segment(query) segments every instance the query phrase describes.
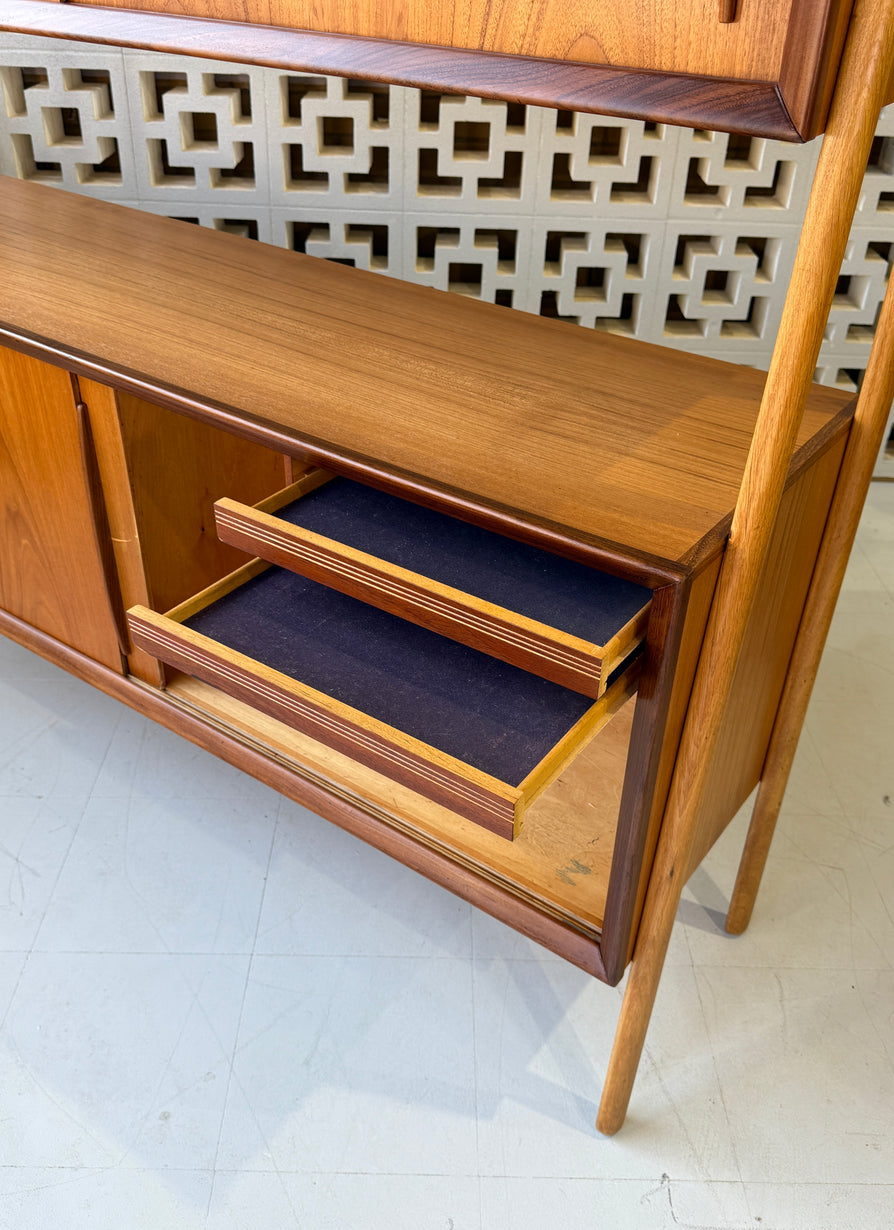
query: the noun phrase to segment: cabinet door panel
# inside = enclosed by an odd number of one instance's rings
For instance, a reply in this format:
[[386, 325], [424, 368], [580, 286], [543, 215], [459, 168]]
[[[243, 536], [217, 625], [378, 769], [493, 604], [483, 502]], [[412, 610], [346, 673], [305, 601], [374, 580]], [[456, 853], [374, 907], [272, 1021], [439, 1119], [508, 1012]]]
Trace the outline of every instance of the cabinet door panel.
[[0, 605], [11, 614], [119, 672], [122, 668], [101, 565], [95, 543], [93, 520], [83, 473], [73, 390], [69, 373], [16, 352], [0, 349]]

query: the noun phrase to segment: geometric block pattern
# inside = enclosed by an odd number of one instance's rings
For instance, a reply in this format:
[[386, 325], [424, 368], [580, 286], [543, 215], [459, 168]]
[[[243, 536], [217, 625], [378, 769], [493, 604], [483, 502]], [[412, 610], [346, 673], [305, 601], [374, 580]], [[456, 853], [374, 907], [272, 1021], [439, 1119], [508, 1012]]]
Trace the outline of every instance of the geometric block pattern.
[[[0, 173], [31, 179], [504, 306], [758, 367], [769, 364], [820, 142], [804, 146], [331, 77], [4, 34], [0, 48]], [[894, 253], [894, 105], [881, 116], [817, 369], [817, 380], [846, 389], [860, 386]], [[894, 434], [879, 459], [877, 474], [894, 477]]]
[[654, 323], [653, 330], [665, 345], [714, 353], [721, 347], [738, 349], [742, 360], [758, 364], [763, 355], [769, 358], [781, 314], [785, 292], [794, 258], [797, 235], [791, 227], [757, 220], [753, 228], [701, 227], [696, 217], [683, 224], [675, 222], [667, 225], [660, 267], [654, 282], [656, 308], [664, 318]]
[[543, 111], [542, 151], [537, 179], [536, 212], [542, 215], [576, 216], [590, 220], [616, 218], [664, 218], [670, 206], [680, 129], [667, 125], [562, 111]]
[[658, 269], [663, 247], [663, 226], [662, 222], [618, 219], [598, 226], [582, 226], [574, 217], [535, 221], [532, 244], [531, 273], [534, 295], [529, 310], [584, 326], [634, 337], [644, 335], [654, 306], [646, 292]]
[[271, 204], [303, 207], [312, 202], [322, 202], [326, 208], [364, 209], [385, 212], [401, 209], [402, 201], [404, 88], [343, 79], [268, 72], [265, 83], [269, 149], [271, 156]]
[[436, 214], [419, 213], [408, 216], [403, 232], [404, 272], [409, 271], [409, 280], [438, 289], [524, 310], [534, 310], [522, 297], [529, 258], [530, 224], [525, 220], [509, 222], [505, 215], [481, 213], [470, 218], [464, 215], [444, 216], [440, 211]]
[[155, 201], [214, 201], [266, 205], [269, 200], [268, 151], [263, 103], [264, 73], [245, 65], [215, 64], [141, 53], [129, 58], [127, 80], [134, 137], [139, 199]]
[[402, 229], [390, 215], [348, 210], [330, 211], [324, 206], [271, 210], [274, 244], [312, 256], [332, 260], [358, 268], [400, 277], [400, 248], [398, 232]]
[[760, 138], [681, 128], [676, 156], [669, 212], [681, 211], [715, 221], [731, 218], [788, 216], [798, 218], [803, 215], [819, 150], [819, 141], [797, 146]]
[[5, 136], [0, 149], [0, 173], [52, 184], [74, 191], [116, 199], [136, 196], [131, 137], [123, 66], [120, 57], [91, 51], [68, 62], [58, 58], [46, 58], [34, 65], [27, 54], [5, 53], [0, 71], [0, 131]]
[[405, 175], [405, 189], [415, 197], [416, 208], [429, 208], [445, 213], [531, 216], [535, 208], [541, 130], [543, 126], [543, 109], [473, 97], [442, 96], [426, 91], [407, 91]]

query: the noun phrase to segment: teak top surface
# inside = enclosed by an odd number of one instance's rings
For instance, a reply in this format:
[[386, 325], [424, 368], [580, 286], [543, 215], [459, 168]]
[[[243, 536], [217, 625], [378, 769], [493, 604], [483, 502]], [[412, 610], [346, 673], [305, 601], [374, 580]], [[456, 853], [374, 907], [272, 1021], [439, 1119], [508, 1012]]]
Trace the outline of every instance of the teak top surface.
[[[0, 180], [1, 323], [8, 342], [186, 411], [230, 423], [256, 438], [337, 469], [580, 556], [637, 558], [655, 574], [685, 572], [718, 547], [738, 491], [764, 378], [763, 373], [583, 329], [370, 274], [197, 227], [15, 180]], [[820, 448], [843, 424], [832, 422], [849, 400], [839, 392], [814, 387], [798, 443]]]

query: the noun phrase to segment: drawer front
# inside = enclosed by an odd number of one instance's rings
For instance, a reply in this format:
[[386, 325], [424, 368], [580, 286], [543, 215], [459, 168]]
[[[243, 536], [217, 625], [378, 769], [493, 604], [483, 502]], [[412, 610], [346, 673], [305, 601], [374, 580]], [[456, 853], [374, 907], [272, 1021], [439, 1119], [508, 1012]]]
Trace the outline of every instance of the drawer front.
[[[138, 606], [127, 614], [134, 643], [169, 664], [280, 720], [507, 839], [517, 835], [525, 809], [632, 693], [638, 665], [633, 663], [595, 704], [558, 688], [570, 701], [547, 745], [538, 745], [530, 765], [525, 759], [514, 780], [505, 780], [310, 685], [242, 651], [239, 635], [217, 639], [180, 622], [209, 612], [216, 618], [226, 597], [242, 599], [238, 591], [250, 581], [264, 581], [267, 569], [257, 560], [217, 586], [164, 616]], [[438, 676], [429, 701], [413, 682], [409, 690], [415, 701], [426, 709], [426, 723], [432, 724], [431, 710], [448, 685]], [[302, 641], [302, 602], [288, 602], [296, 612], [293, 640]], [[541, 689], [555, 687], [498, 663], [490, 668], [522, 676]], [[502, 737], [514, 738], [515, 714], [508, 704]], [[361, 623], [367, 622], [362, 605], [333, 593], [326, 600], [359, 608]], [[411, 629], [412, 637], [449, 645], [434, 634]], [[471, 675], [481, 654], [455, 645], [454, 649], [471, 658]], [[401, 621], [375, 611], [374, 618], [411, 628]], [[462, 699], [447, 720], [456, 727], [456, 714], [463, 718]], [[301, 578], [299, 584], [330, 595], [327, 590]], [[468, 679], [470, 663], [464, 661], [460, 674]], [[262, 596], [250, 600], [264, 602], [262, 587], [251, 591]], [[470, 703], [470, 726], [474, 724], [474, 705]], [[237, 647], [223, 643], [223, 639], [235, 640]], [[282, 571], [270, 569], [270, 577]]]
[[[538, 560], [548, 585], [551, 571], [567, 581], [568, 572], [586, 572], [612, 593], [618, 614], [606, 644], [597, 643], [426, 575], [273, 513], [288, 504], [295, 515], [315, 501], [303, 499], [299, 508], [294, 502], [301, 493], [292, 488], [257, 509], [227, 498], [215, 502], [216, 529], [221, 540], [330, 587], [587, 696], [600, 697], [613, 670], [644, 637], [650, 604], [648, 591], [494, 535], [427, 509], [419, 509], [378, 492], [362, 491], [359, 485], [338, 480], [323, 491], [317, 489], [314, 500], [349, 500], [358, 491], [363, 501], [372, 501], [376, 512], [401, 505], [411, 520], [446, 528], [447, 535], [472, 536], [476, 543], [492, 539], [496, 554], [509, 552]], [[433, 551], [430, 567], [443, 563]], [[407, 544], [396, 543], [397, 556]], [[462, 547], [454, 542], [448, 548], [454, 552]]]

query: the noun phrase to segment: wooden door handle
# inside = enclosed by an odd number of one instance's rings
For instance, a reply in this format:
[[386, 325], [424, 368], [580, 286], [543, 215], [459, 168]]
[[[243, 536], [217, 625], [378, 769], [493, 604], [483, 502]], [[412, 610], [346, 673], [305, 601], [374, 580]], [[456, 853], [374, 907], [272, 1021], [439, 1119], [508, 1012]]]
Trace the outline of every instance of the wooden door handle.
[[726, 24], [733, 23], [736, 19], [737, 14], [738, 0], [719, 0], [719, 22]]
[[94, 540], [101, 567], [108, 605], [113, 620], [119, 650], [125, 659], [130, 651], [130, 647], [123, 602], [117, 570], [95, 445], [87, 405], [81, 400], [75, 385], [75, 406], [82, 467], [89, 504]]

